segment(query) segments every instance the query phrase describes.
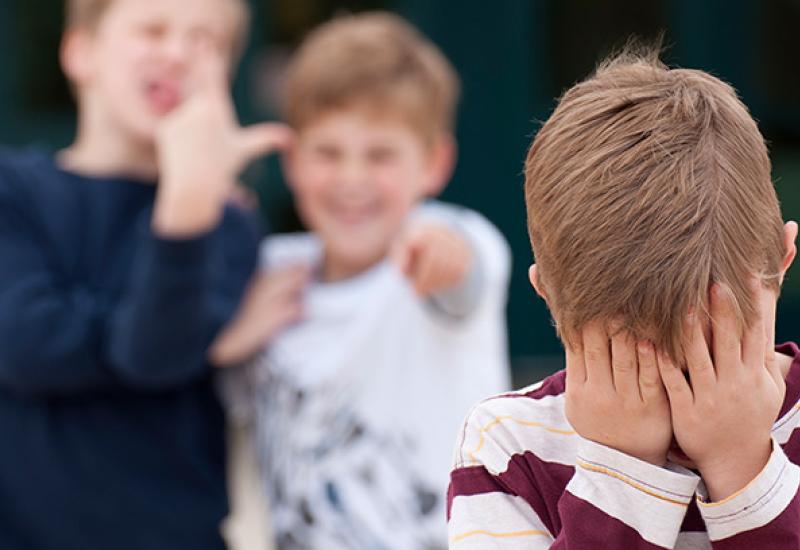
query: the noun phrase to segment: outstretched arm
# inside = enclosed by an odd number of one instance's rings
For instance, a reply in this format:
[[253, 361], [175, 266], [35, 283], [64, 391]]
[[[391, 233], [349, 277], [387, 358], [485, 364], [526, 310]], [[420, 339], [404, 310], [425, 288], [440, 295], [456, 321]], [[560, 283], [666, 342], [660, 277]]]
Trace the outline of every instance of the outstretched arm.
[[396, 264], [420, 296], [427, 298], [434, 309], [452, 319], [466, 319], [482, 304], [486, 294], [493, 292], [506, 292], [510, 267], [510, 257], [508, 246], [499, 231], [489, 222], [479, 214], [464, 208], [434, 202], [422, 206], [394, 246], [393, 255]]

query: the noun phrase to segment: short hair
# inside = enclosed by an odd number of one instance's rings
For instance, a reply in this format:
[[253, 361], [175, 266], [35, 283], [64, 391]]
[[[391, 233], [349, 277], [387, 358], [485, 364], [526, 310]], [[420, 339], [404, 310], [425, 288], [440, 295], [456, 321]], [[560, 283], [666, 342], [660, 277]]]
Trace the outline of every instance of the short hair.
[[299, 129], [331, 110], [356, 106], [372, 109], [376, 114], [400, 114], [415, 129], [426, 137], [452, 132], [459, 89], [459, 81], [454, 68], [438, 48], [401, 17], [385, 12], [368, 12], [338, 17], [313, 30], [303, 43], [288, 67], [284, 90], [284, 115], [289, 124]]
[[529, 232], [542, 288], [561, 338], [568, 346], [588, 322], [597, 321], [619, 323], [636, 337], [649, 340], [679, 363], [684, 359], [681, 343], [683, 321], [690, 310], [707, 313], [709, 284], [717, 282], [728, 284], [736, 301], [740, 330], [754, 322], [758, 307], [749, 285], [750, 277], [759, 276], [765, 286], [778, 290], [781, 261], [785, 253], [780, 208], [770, 177], [771, 169], [765, 142], [748, 110], [730, 85], [700, 70], [670, 69], [658, 60], [658, 52], [628, 50], [599, 65], [594, 74], [568, 90], [534, 139], [525, 164], [525, 187]]
[[[69, 29], [79, 27], [87, 28], [92, 30], [96, 28], [103, 16], [114, 0], [66, 0], [65, 11], [65, 28]], [[245, 0], [224, 0], [229, 1], [236, 12], [236, 23], [233, 36], [232, 48], [234, 56], [237, 60], [244, 50], [248, 39], [250, 19], [251, 15], [249, 5]]]
[[65, 9], [65, 24], [66, 28], [83, 27], [95, 28], [101, 18], [113, 1], [114, 0], [66, 0]]

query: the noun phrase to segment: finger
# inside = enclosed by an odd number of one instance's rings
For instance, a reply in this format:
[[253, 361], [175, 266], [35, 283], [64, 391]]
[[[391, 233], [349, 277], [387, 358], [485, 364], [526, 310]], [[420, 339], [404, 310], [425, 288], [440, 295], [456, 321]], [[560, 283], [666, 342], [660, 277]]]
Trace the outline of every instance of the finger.
[[449, 246], [434, 254], [436, 266], [434, 286], [437, 291], [443, 291], [454, 287], [459, 281], [459, 265], [456, 251]]
[[694, 393], [703, 393], [711, 391], [717, 379], [717, 374], [715, 370], [717, 363], [713, 362], [704, 335], [702, 326], [695, 312], [691, 312], [685, 316], [684, 325], [684, 350], [687, 367]]
[[311, 279], [311, 275], [310, 271], [303, 271], [301, 272], [297, 272], [292, 274], [287, 283], [285, 289], [285, 294], [290, 296], [294, 299], [299, 299], [303, 294]]
[[431, 284], [433, 291], [439, 291], [454, 287], [460, 280], [462, 260], [459, 259], [461, 243], [458, 237], [448, 229], [437, 228], [433, 231], [427, 232], [427, 242], [434, 265]]
[[263, 330], [260, 345], [266, 345], [279, 332], [285, 328], [302, 320], [303, 316], [303, 309], [300, 303], [294, 302], [282, 304], [279, 307], [274, 307], [263, 326]]
[[613, 391], [613, 380], [611, 370], [611, 359], [610, 344], [605, 326], [600, 321], [593, 321], [583, 329], [582, 342], [587, 381], [600, 388], [605, 388]]
[[413, 272], [414, 256], [415, 256], [413, 248], [404, 243], [401, 245], [396, 247], [391, 256], [391, 260], [403, 276], [410, 278]]
[[640, 398], [638, 378], [638, 374], [637, 355], [634, 340], [627, 331], [616, 330], [611, 337], [611, 359], [613, 379], [614, 386], [618, 394]]
[[771, 304], [774, 300], [774, 294], [762, 284], [759, 278], [753, 277], [750, 282], [749, 288], [756, 305], [756, 316], [751, 325], [745, 328], [742, 339], [742, 358], [744, 365], [753, 368], [762, 368], [765, 364], [765, 353], [771, 352], [774, 357], [774, 350], [771, 345], [767, 351], [767, 332], [766, 321], [770, 316]]
[[566, 386], [574, 388], [583, 385], [586, 381], [586, 370], [583, 351], [581, 346], [578, 342], [573, 343], [565, 341], [566, 369]]
[[237, 184], [233, 188], [230, 193], [228, 200], [233, 204], [244, 210], [257, 210], [259, 206], [259, 202], [258, 195], [251, 189], [241, 184]]
[[417, 268], [414, 277], [414, 286], [417, 293], [421, 296], [428, 296], [438, 290], [438, 284], [441, 278], [441, 258], [435, 246], [428, 245], [420, 249], [417, 264]]
[[272, 123], [262, 123], [243, 128], [239, 132], [238, 138], [239, 146], [239, 153], [242, 159], [242, 162], [246, 163], [259, 157], [275, 151], [285, 150], [289, 148], [293, 140], [294, 135], [291, 129], [287, 125]]
[[454, 284], [458, 284], [462, 282], [470, 271], [473, 264], [473, 253], [470, 247], [463, 240], [456, 236], [453, 236], [453, 241], [451, 249], [451, 259], [448, 265], [448, 276], [450, 281]]
[[741, 364], [741, 341], [732, 292], [728, 286], [720, 283], [713, 283], [710, 294], [710, 307], [712, 322], [713, 364], [718, 376], [724, 376], [738, 368]]
[[647, 341], [637, 343], [637, 358], [639, 378], [639, 385], [640, 391], [643, 401], [647, 402], [664, 395], [665, 391], [663, 385], [658, 369], [655, 351], [653, 344]]
[[301, 288], [307, 285], [311, 281], [312, 271], [310, 265], [301, 264], [299, 265], [295, 265], [288, 268], [281, 274], [281, 278], [285, 281], [285, 286], [288, 288]]
[[691, 406], [693, 402], [693, 396], [692, 391], [681, 370], [674, 364], [670, 358], [658, 350], [656, 353], [656, 360], [660, 376], [665, 390], [670, 402], [670, 407], [673, 412], [684, 409]]
[[416, 265], [420, 243], [417, 232], [412, 229], [403, 232], [395, 242], [393, 246], [390, 255], [393, 262], [404, 276], [411, 278], [416, 269]]
[[257, 283], [260, 292], [267, 296], [272, 297], [298, 293], [309, 283], [311, 274], [309, 266], [300, 265], [282, 269], [277, 271], [269, 272], [265, 275], [261, 276]]
[[194, 66], [191, 82], [192, 86], [192, 93], [215, 94], [221, 94], [229, 98], [229, 87], [230, 83], [226, 59], [223, 53], [211, 44], [205, 43], [198, 46], [200, 50], [196, 56], [196, 62]]

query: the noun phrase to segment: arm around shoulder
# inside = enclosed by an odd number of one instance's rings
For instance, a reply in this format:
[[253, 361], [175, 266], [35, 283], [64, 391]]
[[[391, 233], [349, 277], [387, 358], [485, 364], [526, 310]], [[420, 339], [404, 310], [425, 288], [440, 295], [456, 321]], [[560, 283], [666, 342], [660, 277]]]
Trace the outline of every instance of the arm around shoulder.
[[257, 231], [243, 213], [230, 208], [223, 221], [223, 226], [210, 233], [183, 239], [170, 239], [157, 236], [146, 230], [142, 238], [142, 247], [137, 255], [128, 290], [112, 320], [110, 346], [112, 361], [120, 377], [132, 385], [158, 388], [184, 384], [209, 373], [208, 351], [214, 339], [223, 327], [233, 316], [256, 264]]

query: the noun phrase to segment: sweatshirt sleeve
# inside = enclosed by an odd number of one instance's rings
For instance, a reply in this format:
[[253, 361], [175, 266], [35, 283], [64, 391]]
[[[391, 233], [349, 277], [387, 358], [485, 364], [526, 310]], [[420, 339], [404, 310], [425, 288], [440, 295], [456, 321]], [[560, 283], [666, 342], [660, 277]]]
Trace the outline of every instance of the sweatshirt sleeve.
[[[579, 444], [579, 459], [565, 492], [553, 495], [555, 484], [550, 481], [539, 483], [539, 479], [551, 479], [546, 470], [570, 468], [566, 465], [549, 463], [524, 450], [510, 451], [502, 439], [508, 440], [508, 430], [486, 431], [487, 424], [471, 426], [468, 420], [463, 441], [470, 440], [469, 432], [483, 435], [482, 443], [473, 446], [479, 451], [458, 452], [448, 495], [448, 519], [451, 550], [502, 550], [518, 548], [576, 550], [604, 548], [620, 548], [639, 550], [674, 547], [688, 505], [693, 497], [698, 478], [689, 471], [676, 466], [661, 468], [583, 439]], [[498, 417], [499, 422], [514, 421]]]
[[101, 388], [114, 383], [113, 374], [103, 368], [104, 340], [104, 321], [109, 307], [86, 286], [68, 283], [55, 275], [45, 251], [44, 239], [20, 202], [20, 196], [14, 196], [6, 186], [0, 188], [0, 305], [0, 387], [23, 393], [50, 392], [69, 392]]
[[779, 444], [773, 439], [773, 450], [767, 464], [757, 477], [740, 491], [719, 502], [708, 502], [706, 492], [702, 483], [698, 489], [698, 506], [706, 526], [714, 550], [733, 550], [757, 548], [768, 548], [772, 550], [792, 549], [800, 547], [800, 498], [797, 491], [800, 486], [800, 468], [789, 460]]
[[85, 281], [68, 279], [54, 265], [48, 237], [33, 215], [24, 190], [3, 179], [0, 186], [0, 316], [0, 387], [19, 394], [60, 395], [94, 391], [123, 386], [161, 389], [183, 384], [207, 371], [206, 351], [217, 331], [232, 315], [255, 265], [258, 231], [243, 213], [226, 210], [226, 220], [217, 231], [188, 241], [171, 241], [157, 238], [143, 227], [129, 277], [120, 300], [112, 300]]
[[131, 385], [158, 389], [183, 384], [208, 372], [207, 351], [220, 329], [233, 315], [256, 264], [257, 234], [254, 226], [240, 211], [228, 209], [221, 227], [210, 233], [189, 239], [166, 239], [153, 235], [149, 227], [142, 229], [146, 234], [140, 241], [142, 245], [134, 260], [134, 268], [127, 291], [111, 318], [110, 353], [112, 365], [122, 379]]

